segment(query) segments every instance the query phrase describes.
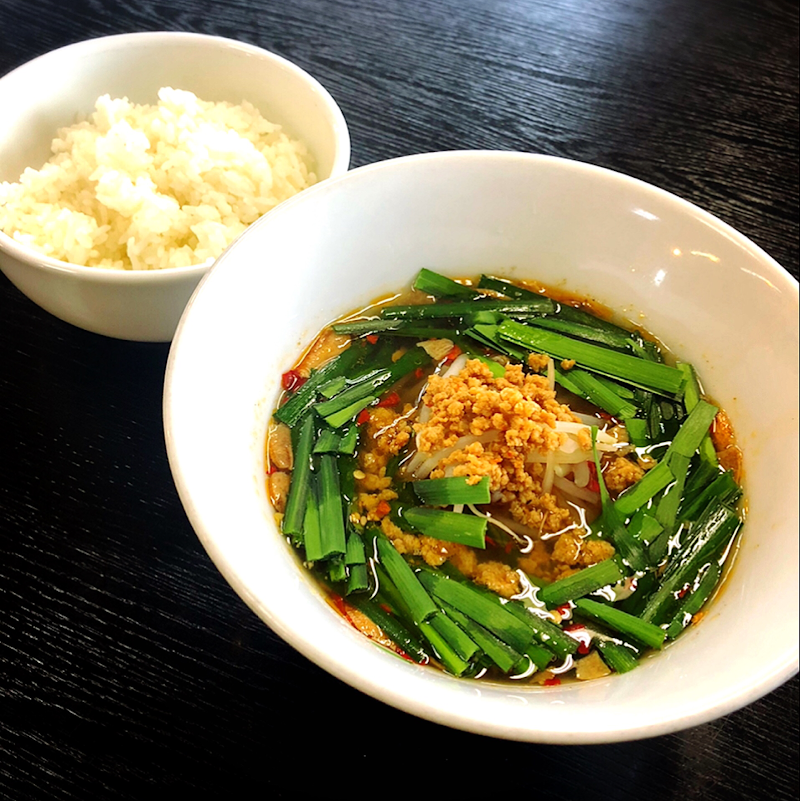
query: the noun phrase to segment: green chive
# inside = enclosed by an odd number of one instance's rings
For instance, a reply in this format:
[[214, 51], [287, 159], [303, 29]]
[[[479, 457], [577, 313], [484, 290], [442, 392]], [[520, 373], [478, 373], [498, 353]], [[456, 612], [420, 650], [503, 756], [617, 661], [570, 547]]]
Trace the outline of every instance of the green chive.
[[684, 377], [681, 371], [663, 364], [652, 362], [585, 342], [581, 342], [553, 332], [529, 326], [507, 319], [499, 327], [499, 336], [513, 344], [560, 359], [574, 359], [580, 366], [620, 381], [654, 391], [675, 395], [682, 390]]
[[478, 483], [470, 484], [467, 478], [459, 476], [420, 480], [412, 482], [412, 488], [423, 503], [432, 506], [444, 506], [456, 504], [488, 504], [491, 500], [488, 476], [482, 477]]
[[662, 648], [666, 637], [666, 632], [658, 626], [621, 611], [612, 606], [588, 599], [582, 598], [575, 601], [576, 609], [586, 616], [601, 623], [650, 647], [658, 649]]
[[486, 519], [473, 515], [422, 507], [403, 509], [403, 518], [416, 530], [427, 536], [444, 541], [457, 543], [481, 549], [485, 548], [485, 535], [487, 524]]

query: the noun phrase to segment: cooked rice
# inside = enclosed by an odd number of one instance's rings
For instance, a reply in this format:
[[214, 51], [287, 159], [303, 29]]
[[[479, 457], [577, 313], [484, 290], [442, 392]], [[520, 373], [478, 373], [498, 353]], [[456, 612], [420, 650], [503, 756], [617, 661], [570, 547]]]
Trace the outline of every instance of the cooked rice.
[[0, 229], [20, 243], [72, 264], [115, 269], [142, 270], [189, 266], [213, 261], [248, 225], [286, 199], [317, 182], [306, 145], [288, 137], [279, 126], [264, 119], [257, 109], [246, 101], [241, 104], [203, 102], [189, 91], [161, 88], [157, 105], [136, 105], [126, 100], [101, 96], [88, 120], [60, 130], [52, 145], [53, 157], [39, 170], [26, 168], [18, 183], [0, 183]]

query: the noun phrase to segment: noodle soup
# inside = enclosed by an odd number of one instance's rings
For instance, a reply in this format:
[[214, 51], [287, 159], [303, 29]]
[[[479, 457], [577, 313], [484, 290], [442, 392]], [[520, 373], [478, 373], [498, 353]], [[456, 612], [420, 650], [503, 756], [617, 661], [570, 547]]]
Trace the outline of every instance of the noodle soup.
[[284, 534], [327, 590], [332, 604], [360, 632], [403, 657], [467, 678], [506, 678], [553, 686], [566, 678], [587, 680], [634, 669], [645, 652], [660, 649], [703, 616], [703, 607], [715, 593], [741, 527], [741, 457], [727, 416], [704, 396], [691, 365], [667, 361], [665, 349], [649, 335], [617, 325], [598, 309], [574, 297], [490, 276], [457, 282], [423, 269], [409, 292], [350, 315], [321, 332], [283, 381], [284, 392], [274, 413], [267, 444], [269, 493]]

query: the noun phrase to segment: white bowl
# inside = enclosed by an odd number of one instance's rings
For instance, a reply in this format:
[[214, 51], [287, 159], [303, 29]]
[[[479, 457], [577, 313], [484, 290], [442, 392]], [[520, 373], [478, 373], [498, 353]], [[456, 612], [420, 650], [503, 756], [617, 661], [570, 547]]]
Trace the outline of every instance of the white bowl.
[[[38, 57], [0, 78], [0, 181], [17, 181], [26, 167], [40, 168], [51, 156], [50, 145], [58, 128], [73, 124], [78, 114], [91, 114], [98, 97], [106, 93], [138, 103], [156, 103], [158, 90], [165, 86], [189, 90], [205, 101], [251, 102], [268, 120], [281, 124], [289, 135], [305, 142], [314, 157], [319, 180], [343, 174], [349, 167], [350, 145], [346, 121], [332, 97], [312, 76], [288, 61], [263, 49], [225, 38], [188, 33], [154, 32], [109, 36], [73, 44]], [[209, 266], [205, 265], [147, 271], [120, 271], [73, 265], [44, 255], [0, 232], [0, 268], [25, 295], [52, 314], [77, 326], [113, 337], [143, 341], [170, 341], [185, 305]]]
[[[313, 661], [350, 684], [387, 703], [442, 724], [504, 738], [559, 743], [597, 743], [653, 736], [705, 722], [755, 700], [790, 677], [798, 668], [798, 283], [753, 243], [711, 215], [655, 187], [597, 167], [548, 157], [500, 152], [453, 152], [409, 157], [361, 168], [293, 199], [257, 223], [224, 253], [188, 306], [170, 351], [164, 401], [166, 442], [173, 476], [189, 517], [207, 552], [236, 591], [271, 628]], [[486, 272], [538, 279], [592, 297], [643, 324], [698, 369], [710, 394], [731, 414], [744, 452], [748, 516], [740, 552], [726, 587], [703, 622], [628, 674], [550, 688], [489, 684], [456, 678], [397, 659], [358, 634], [331, 609], [277, 530], [265, 491], [264, 430], [279, 393], [280, 377], [310, 338], [329, 321], [409, 282], [422, 266], [460, 277]], [[281, 264], [280, 270], [263, 270], [263, 263]]]

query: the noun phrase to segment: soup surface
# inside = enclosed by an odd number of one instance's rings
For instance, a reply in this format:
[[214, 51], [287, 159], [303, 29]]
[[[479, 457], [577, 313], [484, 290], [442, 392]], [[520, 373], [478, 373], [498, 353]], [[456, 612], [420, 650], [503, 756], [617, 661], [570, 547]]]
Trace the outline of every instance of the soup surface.
[[490, 275], [458, 282], [423, 269], [410, 290], [350, 315], [321, 332], [283, 381], [284, 391], [272, 418], [267, 445], [269, 493], [284, 533], [325, 588], [333, 605], [359, 631], [401, 656], [463, 677], [523, 680], [550, 686], [567, 679], [587, 680], [634, 669], [645, 652], [660, 649], [699, 619], [718, 587], [741, 526], [741, 457], [727, 415], [704, 396], [692, 366], [669, 359], [667, 350], [647, 333], [617, 325], [604, 310], [589, 302], [530, 283], [513, 283]]

